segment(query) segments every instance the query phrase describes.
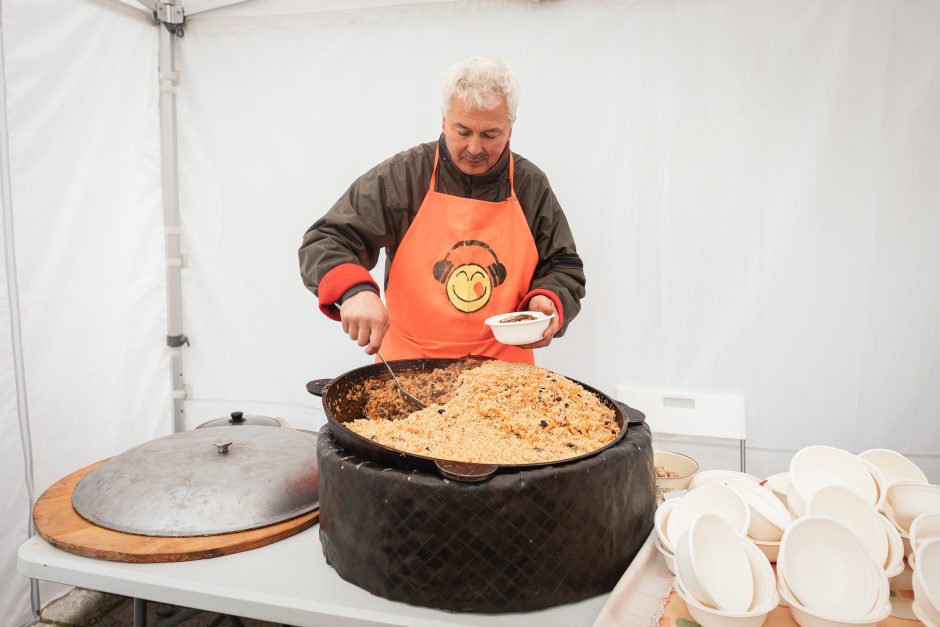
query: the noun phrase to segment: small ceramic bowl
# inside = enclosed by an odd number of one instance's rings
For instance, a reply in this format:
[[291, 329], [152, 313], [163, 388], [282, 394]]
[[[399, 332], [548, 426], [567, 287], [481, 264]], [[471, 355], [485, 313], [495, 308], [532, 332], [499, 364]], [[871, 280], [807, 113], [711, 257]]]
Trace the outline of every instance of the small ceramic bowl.
[[484, 322], [490, 327], [496, 340], [506, 345], [523, 345], [537, 342], [542, 339], [542, 335], [555, 314], [548, 315], [538, 311], [521, 311], [501, 314], [489, 317]]
[[677, 473], [678, 477], [661, 477], [657, 476], [655, 480], [657, 497], [664, 498], [666, 494], [673, 492], [687, 489], [694, 476], [698, 472], [699, 466], [694, 459], [684, 454], [667, 451], [654, 451], [654, 467]]

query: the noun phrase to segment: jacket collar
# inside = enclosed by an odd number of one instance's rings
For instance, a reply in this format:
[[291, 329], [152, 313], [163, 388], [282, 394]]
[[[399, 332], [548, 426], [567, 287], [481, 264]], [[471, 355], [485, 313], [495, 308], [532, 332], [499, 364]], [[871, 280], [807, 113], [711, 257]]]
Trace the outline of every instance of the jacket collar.
[[509, 147], [509, 141], [506, 145], [501, 156], [491, 169], [484, 173], [479, 175], [468, 175], [462, 172], [453, 162], [448, 151], [443, 132], [440, 136], [438, 144], [439, 152], [439, 160], [444, 166], [450, 175], [457, 177], [472, 179], [475, 184], [478, 183], [484, 184], [497, 182], [508, 177]]

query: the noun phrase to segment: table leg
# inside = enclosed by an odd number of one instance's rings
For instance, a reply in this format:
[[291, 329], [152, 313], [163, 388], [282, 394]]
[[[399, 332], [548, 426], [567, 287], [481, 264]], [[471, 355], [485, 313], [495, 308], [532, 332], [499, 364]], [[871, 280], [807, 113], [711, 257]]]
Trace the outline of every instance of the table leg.
[[134, 627], [146, 627], [147, 623], [146, 606], [146, 599], [135, 598], [133, 599], [134, 607]]

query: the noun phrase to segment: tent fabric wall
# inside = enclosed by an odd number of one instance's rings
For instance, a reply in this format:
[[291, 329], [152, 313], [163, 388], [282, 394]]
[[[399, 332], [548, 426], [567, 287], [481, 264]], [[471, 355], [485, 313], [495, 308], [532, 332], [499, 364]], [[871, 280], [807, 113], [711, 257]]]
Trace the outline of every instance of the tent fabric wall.
[[[168, 361], [165, 343], [165, 291], [157, 100], [157, 27], [147, 13], [115, 2], [55, 0], [3, 1], [2, 8], [13, 208], [24, 357], [33, 446], [36, 497], [61, 476], [172, 430]], [[12, 505], [3, 515], [20, 526], [3, 527], [0, 580], [3, 592], [21, 590], [28, 580], [15, 573], [15, 549], [24, 539], [30, 504], [19, 495], [20, 478], [3, 487], [4, 502]], [[3, 386], [2, 446], [4, 477], [23, 477], [15, 413], [7, 414], [5, 399], [16, 390]], [[13, 613], [0, 617], [1, 625], [19, 625]], [[43, 602], [62, 590], [44, 588]], [[10, 607], [22, 608], [22, 599], [17, 597]]]
[[295, 252], [302, 232], [368, 167], [439, 132], [438, 78], [448, 64], [476, 53], [503, 57], [518, 71], [524, 88], [512, 146], [547, 172], [572, 224], [590, 278], [583, 312], [564, 338], [538, 354], [539, 362], [613, 392], [619, 384], [678, 392], [740, 394], [747, 400], [751, 468], [760, 474], [783, 469], [792, 451], [816, 442], [857, 450], [883, 445], [911, 453], [939, 481], [940, 437], [932, 395], [940, 374], [940, 331], [932, 322], [940, 306], [938, 151], [940, 144], [940, 52], [930, 27], [940, 16], [940, 6], [930, 2], [520, 2], [450, 3], [355, 6], [268, 0], [192, 17], [180, 49], [183, 237], [192, 262], [185, 280], [191, 420], [235, 409], [225, 398], [308, 425], [323, 421], [302, 383], [366, 363], [367, 358], [318, 312], [297, 278]]
[[[256, 0], [190, 18], [178, 43], [181, 203], [185, 332], [193, 345], [184, 349], [188, 426], [236, 410], [282, 416], [297, 427], [319, 427], [324, 416], [303, 383], [368, 363], [368, 358], [320, 313], [298, 276], [296, 253], [303, 232], [366, 169], [406, 147], [435, 139], [440, 129], [438, 79], [447, 65], [476, 53], [504, 57], [517, 71], [524, 87], [512, 147], [545, 170], [569, 218], [588, 272], [588, 297], [568, 334], [537, 355], [540, 363], [613, 393], [620, 384], [679, 392], [740, 394], [747, 399], [751, 470], [760, 475], [782, 470], [793, 450], [821, 442], [855, 450], [884, 445], [913, 455], [934, 483], [940, 482], [940, 430], [932, 397], [940, 374], [940, 245], [940, 52], [932, 26], [940, 19], [940, 4], [926, 0], [805, 0], [785, 4], [768, 0], [498, 1]], [[158, 121], [157, 26], [128, 0], [2, 0], [17, 255], [37, 494], [74, 469], [170, 431]], [[0, 448], [9, 477], [17, 474], [14, 391], [5, 385], [0, 396]], [[20, 531], [0, 538], [0, 582], [25, 582], [11, 570]], [[8, 508], [3, 520], [23, 525], [26, 503]], [[13, 482], [3, 492], [5, 504], [23, 502]]]

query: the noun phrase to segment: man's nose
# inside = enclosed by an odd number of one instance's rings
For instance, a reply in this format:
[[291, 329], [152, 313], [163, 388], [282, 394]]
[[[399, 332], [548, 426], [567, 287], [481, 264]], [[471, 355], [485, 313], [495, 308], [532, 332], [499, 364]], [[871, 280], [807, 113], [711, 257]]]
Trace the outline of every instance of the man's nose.
[[471, 138], [468, 146], [468, 150], [471, 154], [475, 156], [480, 155], [483, 151], [483, 143], [481, 138], [477, 137]]

